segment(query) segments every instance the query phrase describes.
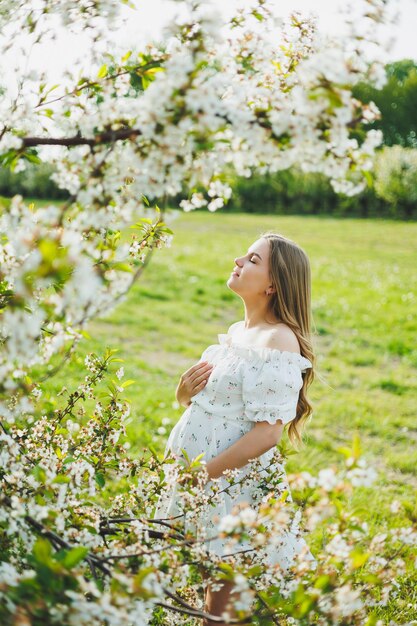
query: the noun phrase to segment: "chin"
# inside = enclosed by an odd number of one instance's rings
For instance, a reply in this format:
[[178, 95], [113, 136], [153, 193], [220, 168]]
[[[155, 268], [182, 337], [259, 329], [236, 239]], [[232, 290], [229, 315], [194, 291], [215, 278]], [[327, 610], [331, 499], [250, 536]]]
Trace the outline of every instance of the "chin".
[[228, 288], [236, 293], [237, 293], [236, 287], [235, 282], [236, 284], [236, 278], [232, 276], [227, 280], [226, 284]]

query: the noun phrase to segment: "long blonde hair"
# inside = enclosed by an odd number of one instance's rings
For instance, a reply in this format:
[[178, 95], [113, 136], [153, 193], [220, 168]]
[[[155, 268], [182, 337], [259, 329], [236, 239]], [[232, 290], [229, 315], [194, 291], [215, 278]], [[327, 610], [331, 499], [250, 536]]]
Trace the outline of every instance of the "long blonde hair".
[[302, 373], [303, 384], [300, 390], [296, 412], [296, 416], [290, 423], [288, 430], [288, 435], [291, 442], [296, 448], [302, 443], [302, 433], [306, 421], [311, 414], [313, 408], [307, 397], [307, 390], [315, 378], [315, 355], [313, 351], [311, 332], [313, 322], [311, 307], [311, 274], [310, 263], [307, 255], [301, 247], [293, 241], [279, 234], [267, 232], [260, 236], [268, 240], [270, 248], [270, 278], [275, 290], [269, 302], [269, 310], [279, 322], [283, 323], [290, 327], [296, 335], [300, 345], [301, 355], [310, 360], [313, 366]]

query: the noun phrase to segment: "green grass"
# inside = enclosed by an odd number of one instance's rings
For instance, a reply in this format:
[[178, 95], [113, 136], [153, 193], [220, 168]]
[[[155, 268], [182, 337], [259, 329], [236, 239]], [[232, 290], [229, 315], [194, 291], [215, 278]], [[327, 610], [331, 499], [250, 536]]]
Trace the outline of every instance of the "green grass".
[[[199, 212], [191, 214], [178, 214], [171, 226], [176, 234], [171, 249], [158, 250], [142, 279], [131, 291], [125, 301], [105, 318], [92, 324], [89, 329], [93, 339], [85, 341], [78, 353], [82, 355], [91, 350], [102, 352], [106, 346], [119, 349], [119, 356], [125, 360], [126, 377], [137, 382], [126, 391], [131, 400], [133, 420], [128, 430], [133, 452], [139, 452], [150, 443], [162, 454], [170, 430], [183, 411], [175, 405], [174, 391], [180, 374], [198, 360], [203, 349], [217, 340], [217, 333], [226, 332], [230, 323], [242, 318], [243, 308], [240, 300], [225, 286], [236, 256], [245, 253], [250, 244], [265, 230], [273, 230], [291, 238], [302, 246], [310, 257], [313, 280], [313, 315], [316, 328], [313, 341], [318, 360], [317, 377], [309, 393], [315, 412], [307, 430], [306, 447], [289, 461], [288, 470], [307, 469], [313, 471], [340, 461], [339, 446], [349, 445], [355, 433], [359, 434], [365, 456], [380, 473], [378, 488], [358, 490], [354, 503], [363, 508], [371, 525], [383, 528], [393, 522], [389, 507], [393, 499], [412, 498], [417, 479], [416, 447], [417, 439], [416, 405], [417, 393], [417, 259], [416, 251], [417, 225], [386, 220], [337, 219], [324, 217], [272, 216]], [[48, 384], [50, 389], [58, 389], [64, 382], [69, 388], [78, 382], [79, 363], [75, 360], [66, 370]]]
[[[317, 357], [317, 377], [309, 393], [315, 412], [307, 431], [307, 446], [292, 463], [315, 469], [337, 459], [336, 447], [350, 441], [355, 432], [359, 433], [367, 456], [390, 476], [392, 483], [387, 485], [390, 495], [414, 480], [417, 468], [407, 461], [413, 451], [410, 442], [417, 440], [415, 409], [417, 386], [417, 293], [412, 293], [417, 281], [417, 256], [415, 250], [417, 225], [386, 221], [284, 216], [257, 216], [237, 214], [199, 212], [189, 215], [179, 214], [171, 225], [175, 233], [172, 248], [157, 251], [142, 279], [131, 291], [126, 300], [105, 318], [91, 324], [88, 330], [93, 339], [84, 341], [77, 353], [82, 355], [89, 350], [102, 351], [106, 345], [118, 349], [128, 376], [137, 382], [129, 390], [134, 418], [130, 434], [132, 442], [139, 449], [151, 441], [161, 451], [167, 436], [156, 434], [162, 418], [167, 416], [173, 425], [182, 411], [173, 407], [175, 387], [180, 374], [197, 360], [205, 347], [217, 340], [216, 333], [225, 332], [230, 323], [242, 318], [243, 308], [240, 300], [226, 286], [235, 255], [242, 255], [263, 230], [271, 229], [293, 239], [305, 249], [311, 261], [313, 284], [313, 314], [316, 330], [313, 340]], [[74, 362], [48, 385], [57, 389], [63, 382], [69, 387], [78, 380], [79, 363]]]

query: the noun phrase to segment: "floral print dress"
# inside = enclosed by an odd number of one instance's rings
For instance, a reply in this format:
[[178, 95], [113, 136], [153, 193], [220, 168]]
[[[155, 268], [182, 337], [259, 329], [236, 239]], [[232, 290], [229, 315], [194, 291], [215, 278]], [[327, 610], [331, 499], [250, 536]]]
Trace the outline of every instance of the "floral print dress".
[[[165, 453], [184, 458], [183, 449], [191, 460], [204, 453], [202, 460], [207, 462], [225, 450], [253, 428], [256, 422], [263, 421], [273, 424], [280, 420], [285, 425], [295, 417], [299, 393], [303, 383], [302, 373], [313, 366], [308, 359], [297, 353], [269, 348], [250, 347], [235, 342], [230, 334], [219, 334], [219, 344], [210, 345], [203, 353], [199, 361], [208, 361], [214, 366], [204, 389], [191, 398], [191, 404], [185, 411], [171, 432], [166, 445]], [[249, 481], [222, 494], [221, 500], [213, 509], [213, 505], [197, 518], [187, 520], [194, 530], [203, 523], [205, 532], [215, 535], [218, 522], [236, 510], [236, 505], [244, 502], [255, 508], [265, 494], [259, 488], [259, 483]], [[309, 553], [304, 541], [288, 529], [272, 554], [268, 553], [269, 563], [279, 563], [283, 568], [290, 566], [293, 555], [303, 549]], [[161, 495], [156, 507], [155, 518], [167, 518], [182, 514], [181, 500], [175, 484]], [[276, 451], [274, 447], [257, 458], [263, 468], [273, 468], [280, 477], [282, 488], [289, 491], [283, 466], [273, 459]], [[245, 544], [239, 543], [235, 552], [231, 551], [226, 539], [216, 538], [206, 543], [207, 550], [221, 557], [245, 551]], [[223, 475], [219, 481], [224, 488], [231, 485]], [[241, 471], [241, 475], [248, 471], [249, 463]], [[205, 487], [209, 492], [211, 481]]]

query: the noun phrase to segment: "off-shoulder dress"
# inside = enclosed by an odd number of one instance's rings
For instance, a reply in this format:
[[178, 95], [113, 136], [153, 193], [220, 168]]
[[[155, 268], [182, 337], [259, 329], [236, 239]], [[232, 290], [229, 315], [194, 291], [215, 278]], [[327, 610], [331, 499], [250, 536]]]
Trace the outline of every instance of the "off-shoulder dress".
[[[298, 353], [269, 348], [250, 347], [235, 342], [230, 334], [219, 334], [218, 343], [208, 346], [201, 356], [200, 361], [208, 361], [214, 366], [205, 387], [191, 399], [191, 404], [182, 415], [170, 433], [164, 453], [170, 453], [177, 457], [183, 457], [182, 448], [191, 459], [204, 452], [203, 460], [207, 462], [229, 447], [254, 427], [255, 422], [264, 421], [273, 424], [280, 420], [285, 425], [295, 417], [299, 393], [303, 383], [302, 373], [313, 366], [311, 361]], [[232, 488], [222, 496], [221, 502], [196, 518], [187, 520], [191, 527], [196, 528], [195, 523], [204, 524], [207, 536], [215, 535], [218, 522], [233, 511], [235, 505], [245, 502], [255, 509], [266, 493], [259, 491], [258, 484], [249, 482], [243, 486]], [[314, 560], [304, 541], [289, 527], [266, 555], [267, 560], [284, 568], [291, 566], [294, 554], [303, 550], [307, 557]], [[181, 501], [175, 484], [171, 489], [161, 495], [156, 507], [155, 518], [167, 518], [182, 514]], [[240, 543], [232, 551], [226, 538], [216, 538], [206, 543], [206, 548], [221, 558], [247, 550], [251, 544]], [[282, 489], [289, 490], [282, 463], [270, 461], [275, 454], [273, 447], [258, 458], [263, 467], [272, 466], [282, 477]], [[230, 484], [223, 475], [220, 479], [223, 488]], [[205, 487], [209, 490], [211, 481]]]

